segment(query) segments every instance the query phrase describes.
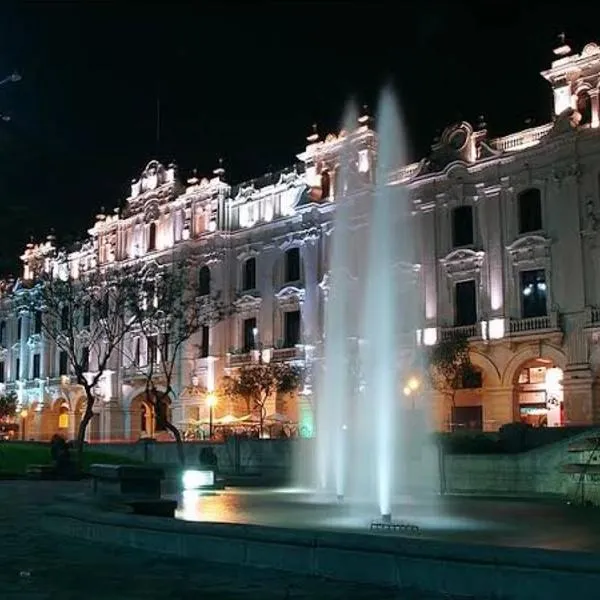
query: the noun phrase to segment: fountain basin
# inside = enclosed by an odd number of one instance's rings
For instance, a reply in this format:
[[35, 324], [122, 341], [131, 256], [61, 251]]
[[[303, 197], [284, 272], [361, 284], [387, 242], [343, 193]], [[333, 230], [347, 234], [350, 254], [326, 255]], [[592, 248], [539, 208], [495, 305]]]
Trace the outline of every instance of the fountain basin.
[[[598, 550], [597, 528], [567, 508], [537, 506], [541, 515], [540, 522], [520, 531], [520, 539], [509, 539], [509, 528], [497, 526], [486, 535], [485, 529], [473, 529], [458, 536], [435, 534], [429, 528], [416, 538], [394, 533], [380, 534], [364, 529], [322, 529], [315, 522], [303, 523], [303, 513], [298, 513], [295, 506], [279, 511], [291, 522], [289, 527], [251, 523], [252, 513], [244, 513], [238, 505], [238, 517], [242, 522], [198, 522], [112, 513], [89, 506], [71, 503], [49, 507], [44, 517], [44, 526], [55, 533], [200, 560], [271, 569], [400, 589], [412, 587], [423, 591], [488, 597], [494, 594], [507, 599], [540, 600], [570, 597], [575, 588], [579, 597], [594, 597], [600, 583], [600, 555], [577, 548]], [[515, 520], [522, 523], [528, 512], [535, 514], [536, 504], [480, 501], [482, 513], [510, 512]], [[527, 547], [527, 541], [541, 545], [540, 535], [547, 535], [545, 544], [550, 547], [559, 539], [563, 540], [561, 550]], [[569, 523], [564, 524], [547, 520], [548, 516], [562, 514]], [[477, 502], [461, 500], [468, 512], [476, 512]], [[217, 495], [207, 497], [215, 505], [228, 500]], [[265, 514], [272, 513], [272, 507], [266, 506]]]

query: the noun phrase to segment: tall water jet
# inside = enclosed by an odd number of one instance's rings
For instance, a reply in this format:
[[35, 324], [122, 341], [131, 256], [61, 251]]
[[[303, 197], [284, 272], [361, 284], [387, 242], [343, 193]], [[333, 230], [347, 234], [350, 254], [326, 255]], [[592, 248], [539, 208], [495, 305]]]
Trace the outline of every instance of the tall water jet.
[[[324, 490], [333, 488], [337, 497], [342, 498], [346, 491], [346, 473], [350, 449], [347, 443], [348, 430], [347, 421], [352, 392], [348, 376], [349, 360], [349, 338], [353, 313], [351, 299], [356, 296], [352, 293], [351, 284], [353, 277], [353, 256], [351, 239], [352, 204], [343, 200], [336, 205], [333, 233], [331, 239], [329, 280], [325, 311], [325, 339], [324, 364], [320, 374], [317, 398], [317, 466], [319, 487]], [[343, 186], [347, 180], [350, 161], [350, 143], [343, 142], [340, 160], [340, 172], [337, 180]], [[349, 106], [343, 122], [343, 130], [352, 131], [355, 127], [358, 115], [353, 106]], [[344, 189], [336, 191], [336, 197], [342, 198]]]
[[[401, 118], [391, 90], [382, 93], [378, 113], [377, 144], [363, 122], [357, 129], [356, 110], [347, 111], [343, 129], [348, 133], [338, 144], [339, 169], [336, 178], [334, 226], [329, 241], [329, 277], [325, 307], [325, 332], [315, 399], [317, 417], [316, 464], [318, 487], [345, 499], [345, 503], [361, 518], [378, 510], [382, 520], [391, 523], [392, 508], [401, 517], [398, 499], [422, 506], [436, 492], [437, 466], [423, 397], [413, 385], [420, 370], [415, 363], [416, 330], [420, 327], [418, 272], [415, 249], [417, 220], [413, 218], [408, 191], [401, 186], [391, 184], [390, 175], [405, 163], [405, 140]], [[411, 381], [412, 398], [402, 394]]]
[[380, 514], [385, 518], [390, 518], [394, 485], [394, 464], [397, 457], [395, 450], [399, 446], [397, 422], [398, 378], [398, 362], [397, 357], [398, 341], [396, 333], [401, 328], [402, 308], [398, 306], [397, 282], [399, 261], [397, 235], [410, 235], [409, 231], [397, 232], [397, 216], [404, 206], [398, 204], [398, 189], [388, 185], [389, 174], [403, 163], [403, 137], [393, 95], [390, 90], [385, 90], [381, 96], [378, 113], [378, 155], [375, 192], [371, 208], [367, 279], [366, 286], [367, 295], [364, 317], [364, 338], [368, 346], [365, 370], [366, 388], [372, 404], [376, 422], [374, 443], [377, 480], [377, 496]]

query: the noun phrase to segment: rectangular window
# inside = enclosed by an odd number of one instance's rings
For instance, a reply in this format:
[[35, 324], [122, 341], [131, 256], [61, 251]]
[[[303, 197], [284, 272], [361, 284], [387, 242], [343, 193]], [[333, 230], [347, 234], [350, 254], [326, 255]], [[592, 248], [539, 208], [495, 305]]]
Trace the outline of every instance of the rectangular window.
[[17, 340], [19, 340], [21, 339], [22, 331], [22, 317], [19, 317], [17, 321]]
[[249, 318], [244, 320], [243, 325], [243, 351], [248, 352], [256, 348], [255, 337], [256, 339], [255, 331], [257, 322], [256, 318]]
[[454, 209], [452, 213], [452, 230], [453, 246], [454, 248], [472, 245], [474, 242], [473, 211], [471, 206], [462, 206]]
[[544, 269], [537, 269], [524, 271], [520, 272], [521, 298], [521, 310], [522, 318], [540, 317], [547, 315], [547, 285]]
[[292, 248], [286, 251], [285, 258], [285, 282], [295, 282], [300, 280], [300, 252], [299, 248]]
[[455, 287], [455, 326], [460, 327], [473, 325], [477, 323], [477, 305], [476, 282], [473, 280], [458, 282]]
[[256, 260], [253, 256], [244, 262], [243, 269], [243, 287], [242, 285], [244, 291], [250, 290], [254, 290], [256, 287]]
[[157, 339], [154, 335], [147, 338], [147, 364], [150, 365], [156, 364], [158, 356], [157, 355]]
[[38, 379], [40, 376], [40, 367], [41, 363], [40, 361], [41, 359], [40, 354], [37, 353], [33, 355], [33, 359], [32, 374], [33, 379]]
[[84, 306], [83, 311], [83, 325], [85, 328], [89, 327], [89, 326], [91, 322], [91, 305], [88, 301]]
[[452, 431], [460, 430], [483, 431], [483, 411], [482, 406], [457, 406], [452, 408]]
[[541, 193], [539, 189], [535, 188], [531, 188], [521, 192], [518, 197], [519, 223], [519, 233], [521, 234], [539, 231], [542, 229], [542, 214]]
[[34, 333], [39, 335], [42, 331], [42, 312], [38, 310], [39, 311], [35, 311], [34, 322]]
[[17, 357], [15, 363], [15, 379], [20, 380], [21, 370], [21, 362], [19, 357]]
[[6, 322], [1, 320], [0, 325], [0, 345], [4, 345], [6, 341]]
[[209, 356], [209, 352], [210, 332], [209, 326], [203, 325], [201, 332], [201, 340], [200, 357], [205, 358]]
[[67, 352], [63, 350], [59, 354], [59, 375], [61, 376], [69, 374], [69, 363], [68, 356]]
[[0, 361], [0, 383], [4, 383], [5, 381], [5, 363], [2, 361]]
[[69, 308], [68, 306], [64, 306], [61, 310], [61, 316], [60, 323], [62, 332], [63, 331], [67, 330], [69, 327]]
[[300, 342], [300, 325], [301, 321], [300, 316], [300, 311], [290, 311], [284, 313], [284, 347], [289, 348], [293, 347]]
[[89, 358], [89, 349], [88, 347], [84, 347], [82, 348], [81, 357], [81, 364], [82, 370], [87, 373], [90, 369]]
[[167, 334], [163, 334], [162, 338], [161, 351], [161, 355], [162, 361], [168, 361], [169, 359], [169, 335]]

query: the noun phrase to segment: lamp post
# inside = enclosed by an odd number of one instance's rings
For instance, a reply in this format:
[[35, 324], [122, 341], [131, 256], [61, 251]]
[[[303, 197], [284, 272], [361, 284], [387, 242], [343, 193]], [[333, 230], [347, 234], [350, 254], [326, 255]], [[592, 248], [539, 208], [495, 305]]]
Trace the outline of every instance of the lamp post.
[[419, 379], [413, 376], [408, 379], [408, 380], [404, 388], [404, 395], [412, 398], [412, 409], [415, 410], [415, 396], [419, 389], [421, 385], [421, 383]]
[[209, 408], [209, 439], [213, 439], [213, 411], [215, 404], [216, 406], [217, 399], [214, 393], [209, 393], [206, 399], [206, 403]]
[[21, 421], [21, 440], [25, 442], [25, 429], [26, 419], [28, 415], [28, 411], [26, 409], [22, 409], [20, 413]]

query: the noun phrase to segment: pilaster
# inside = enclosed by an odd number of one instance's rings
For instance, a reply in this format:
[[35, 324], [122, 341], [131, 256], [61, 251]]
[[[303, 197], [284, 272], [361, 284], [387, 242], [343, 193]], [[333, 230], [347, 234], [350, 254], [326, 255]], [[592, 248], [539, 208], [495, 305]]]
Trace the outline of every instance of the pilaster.
[[593, 377], [588, 365], [584, 365], [570, 364], [564, 371], [563, 385], [564, 399], [564, 425], [588, 425], [592, 423], [594, 414], [593, 405]]
[[484, 389], [483, 400], [483, 427], [484, 431], [496, 431], [502, 426], [508, 423], [515, 421], [515, 412], [513, 398], [514, 391], [512, 387], [499, 387], [495, 388], [488, 388]]

